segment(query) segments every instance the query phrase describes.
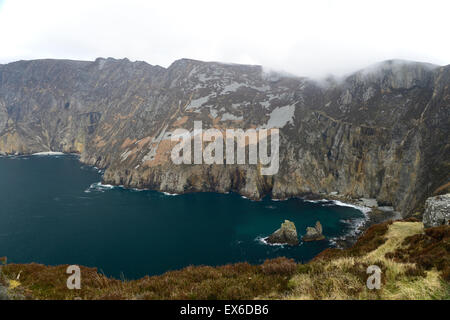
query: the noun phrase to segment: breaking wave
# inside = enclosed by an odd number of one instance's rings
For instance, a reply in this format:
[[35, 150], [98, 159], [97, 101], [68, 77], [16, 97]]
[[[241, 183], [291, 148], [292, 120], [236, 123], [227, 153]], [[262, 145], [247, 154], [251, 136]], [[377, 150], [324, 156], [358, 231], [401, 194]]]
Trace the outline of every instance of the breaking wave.
[[65, 153], [61, 152], [57, 152], [50, 151], [46, 152], [41, 152], [31, 154], [34, 156], [58, 156], [65, 155]]
[[174, 196], [181, 195], [176, 193], [162, 192], [164, 195], [169, 196]]
[[103, 184], [100, 182], [99, 182], [91, 184], [84, 192], [87, 193], [89, 193], [93, 191], [96, 192], [103, 192], [114, 189], [115, 188], [123, 188], [123, 186], [115, 186], [108, 184]]
[[275, 244], [269, 243], [267, 241], [268, 237], [259, 236], [255, 238], [255, 241], [259, 242], [261, 244], [272, 246], [284, 247], [285, 245], [286, 244], [282, 244], [276, 243]]

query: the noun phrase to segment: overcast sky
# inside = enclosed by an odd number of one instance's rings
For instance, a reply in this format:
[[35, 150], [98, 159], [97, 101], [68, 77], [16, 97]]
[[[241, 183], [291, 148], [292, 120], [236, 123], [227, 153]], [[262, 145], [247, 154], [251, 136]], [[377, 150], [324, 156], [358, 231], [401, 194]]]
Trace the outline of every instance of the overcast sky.
[[22, 59], [61, 58], [93, 60], [97, 57], [129, 58], [167, 67], [175, 60], [181, 58], [252, 64], [260, 64], [270, 69], [284, 71], [303, 76], [322, 76], [330, 73], [338, 75], [358, 69], [379, 61], [394, 58], [424, 61], [442, 65], [450, 64], [449, 18], [450, 4], [449, 0], [405, 1], [318, 0], [300, 1], [198, 0], [177, 1], [173, 0], [156, 1], [114, 0], [0, 0], [0, 64]]

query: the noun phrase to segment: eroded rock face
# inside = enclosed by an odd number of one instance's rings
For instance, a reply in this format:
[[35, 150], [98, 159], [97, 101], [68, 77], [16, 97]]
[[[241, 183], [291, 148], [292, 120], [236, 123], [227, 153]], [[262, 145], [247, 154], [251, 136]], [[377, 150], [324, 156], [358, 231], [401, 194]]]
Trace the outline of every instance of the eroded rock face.
[[281, 228], [277, 230], [267, 238], [267, 242], [273, 244], [280, 244], [297, 245], [299, 244], [298, 237], [295, 225], [294, 223], [288, 220], [285, 220], [285, 222], [281, 224]]
[[450, 221], [450, 192], [449, 194], [441, 195], [433, 197], [428, 198], [425, 203], [425, 210], [423, 216], [423, 222], [425, 227], [436, 227], [442, 225], [449, 225]]
[[[264, 72], [260, 66], [236, 65], [182, 59], [165, 68], [141, 62], [100, 58], [95, 61], [44, 60], [22, 61], [0, 66], [0, 151], [9, 154], [48, 151], [79, 152], [82, 162], [106, 169], [103, 179], [106, 183], [178, 193], [198, 191], [236, 192], [253, 199], [259, 199], [266, 195], [280, 199], [311, 193], [336, 193], [354, 198], [375, 198], [381, 206], [391, 206], [405, 215], [424, 202], [428, 195], [449, 183], [449, 172], [447, 162], [450, 157], [448, 143], [450, 120], [450, 66], [440, 67], [427, 64], [401, 61], [387, 61], [355, 73], [342, 80], [329, 79], [320, 83], [309, 79]], [[202, 120], [204, 129], [211, 128], [225, 129], [280, 128], [280, 170], [274, 176], [261, 176], [256, 165], [175, 165], [170, 158], [172, 148], [171, 135], [178, 128], [193, 130], [193, 122]]]
[[318, 241], [323, 240], [326, 238], [325, 237], [322, 233], [323, 231], [321, 223], [318, 221], [317, 220], [315, 227], [307, 227], [306, 231], [308, 232], [302, 237], [302, 240], [307, 242], [310, 241]]

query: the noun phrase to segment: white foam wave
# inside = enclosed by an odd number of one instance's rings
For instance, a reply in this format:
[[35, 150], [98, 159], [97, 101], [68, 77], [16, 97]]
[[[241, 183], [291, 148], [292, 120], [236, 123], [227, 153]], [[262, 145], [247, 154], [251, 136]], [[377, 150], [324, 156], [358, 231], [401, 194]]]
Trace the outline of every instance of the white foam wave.
[[275, 244], [271, 243], [268, 243], [267, 240], [268, 237], [258, 236], [255, 238], [255, 242], [256, 241], [262, 244], [272, 246], [284, 247], [285, 245], [286, 244], [273, 243]]
[[317, 200], [306, 200], [308, 199], [304, 200], [305, 202], [316, 203], [321, 203], [332, 202], [332, 200], [323, 199]]
[[129, 190], [136, 192], [148, 191], [150, 189], [141, 188], [143, 189], [137, 188], [132, 188]]
[[169, 196], [175, 196], [180, 195], [176, 193], [162, 192], [164, 195]]
[[241, 198], [244, 199], [248, 200], [252, 202], [258, 202], [262, 200], [260, 199], [252, 199], [247, 197], [243, 195], [241, 195]]
[[65, 153], [61, 152], [57, 152], [50, 151], [46, 152], [41, 152], [31, 154], [34, 156], [50, 156], [65, 155]]
[[336, 200], [332, 200], [333, 204], [339, 206], [351, 207], [356, 209], [360, 211], [365, 215], [367, 216], [367, 213], [371, 211], [371, 208], [363, 206], [360, 206], [352, 204], [346, 203]]
[[83, 192], [88, 193], [89, 193], [92, 191], [103, 192], [113, 189], [117, 187], [124, 187], [122, 186], [115, 186], [108, 184], [102, 184], [101, 182], [97, 182], [90, 185], [90, 187]]
[[339, 221], [343, 223], [349, 225], [349, 230], [345, 234], [341, 236], [328, 239], [331, 245], [337, 246], [337, 240], [344, 240], [350, 237], [356, 237], [362, 232], [362, 228], [369, 218], [369, 214], [368, 214], [371, 210], [371, 208], [342, 202], [343, 201], [335, 200], [322, 199], [320, 200], [304, 200], [308, 202], [321, 204], [324, 206], [340, 206], [353, 208], [359, 211], [363, 214], [363, 217], [353, 219], [343, 220]]
[[340, 237], [341, 241], [348, 237], [354, 237], [360, 235], [362, 231], [362, 228], [369, 218], [369, 214], [368, 214], [371, 210], [371, 208], [363, 206], [360, 206], [352, 204], [344, 203], [340, 201], [336, 200], [333, 200], [334, 204], [340, 206], [351, 207], [358, 210], [363, 213], [363, 217], [350, 220], [347, 224], [350, 224], [350, 229], [344, 236]]

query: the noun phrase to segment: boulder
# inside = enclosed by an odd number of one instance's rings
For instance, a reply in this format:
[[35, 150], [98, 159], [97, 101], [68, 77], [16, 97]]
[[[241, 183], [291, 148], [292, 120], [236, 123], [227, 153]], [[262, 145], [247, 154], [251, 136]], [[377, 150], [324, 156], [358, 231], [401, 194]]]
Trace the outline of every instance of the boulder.
[[295, 225], [294, 223], [288, 220], [286, 220], [280, 225], [282, 226], [267, 238], [267, 242], [273, 244], [279, 244], [298, 245], [299, 241], [298, 242], [298, 237]]
[[315, 227], [307, 227], [306, 229], [307, 233], [302, 238], [303, 241], [318, 241], [326, 239], [324, 238], [326, 237], [322, 234], [323, 230], [321, 223], [318, 221], [317, 220]]
[[423, 223], [426, 228], [439, 226], [442, 225], [448, 225], [450, 220], [450, 193], [446, 194], [428, 198], [425, 203], [425, 210], [423, 216]]
[[376, 199], [372, 198], [360, 198], [358, 201], [358, 203], [362, 206], [373, 208], [374, 208], [378, 207], [378, 203]]

